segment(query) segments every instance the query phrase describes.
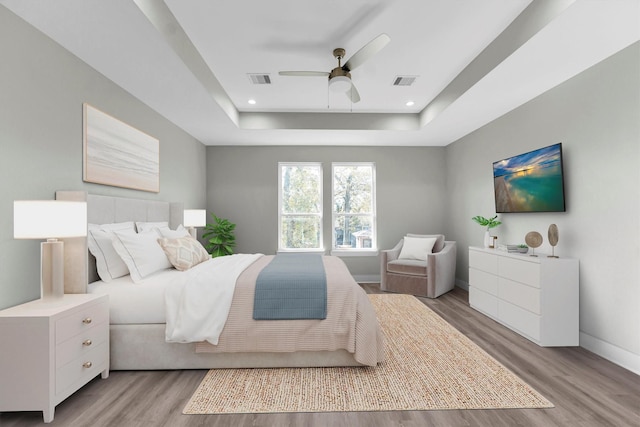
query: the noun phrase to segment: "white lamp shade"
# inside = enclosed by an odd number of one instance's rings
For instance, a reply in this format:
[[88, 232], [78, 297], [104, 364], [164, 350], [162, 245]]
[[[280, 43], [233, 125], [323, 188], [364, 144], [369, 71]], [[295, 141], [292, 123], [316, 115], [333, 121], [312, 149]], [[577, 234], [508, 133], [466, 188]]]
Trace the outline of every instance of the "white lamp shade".
[[206, 209], [185, 209], [184, 212], [183, 225], [186, 227], [204, 227], [206, 224]]
[[14, 239], [42, 239], [87, 236], [87, 207], [86, 202], [43, 200], [31, 200], [27, 201], [14, 201]]
[[351, 87], [351, 81], [348, 77], [344, 76], [337, 76], [332, 78], [329, 82], [329, 86], [332, 91], [337, 92], [344, 92], [348, 91]]

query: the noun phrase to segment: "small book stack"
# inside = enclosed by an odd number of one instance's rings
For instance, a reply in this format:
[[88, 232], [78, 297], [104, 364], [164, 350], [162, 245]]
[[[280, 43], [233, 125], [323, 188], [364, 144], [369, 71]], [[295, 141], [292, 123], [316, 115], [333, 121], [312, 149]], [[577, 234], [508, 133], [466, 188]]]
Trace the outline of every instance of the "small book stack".
[[510, 253], [515, 253], [519, 252], [518, 247], [518, 245], [500, 244], [499, 244], [497, 248], [498, 250]]

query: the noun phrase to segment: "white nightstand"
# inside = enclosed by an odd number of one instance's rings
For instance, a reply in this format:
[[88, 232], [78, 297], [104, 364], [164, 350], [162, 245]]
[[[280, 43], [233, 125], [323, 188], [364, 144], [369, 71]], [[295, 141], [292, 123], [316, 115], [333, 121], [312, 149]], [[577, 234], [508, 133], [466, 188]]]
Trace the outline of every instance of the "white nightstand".
[[42, 410], [44, 420], [47, 424], [53, 420], [55, 406], [99, 374], [106, 379], [109, 374], [109, 322], [108, 295], [68, 294], [58, 301], [37, 300], [0, 311], [0, 411], [25, 411]]

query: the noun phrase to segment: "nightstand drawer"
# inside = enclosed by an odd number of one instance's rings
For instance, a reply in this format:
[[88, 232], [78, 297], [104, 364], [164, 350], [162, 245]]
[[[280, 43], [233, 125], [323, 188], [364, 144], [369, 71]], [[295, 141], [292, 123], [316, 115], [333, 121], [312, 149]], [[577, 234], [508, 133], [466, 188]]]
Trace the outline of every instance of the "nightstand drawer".
[[71, 387], [75, 390], [79, 384], [84, 384], [108, 368], [108, 360], [109, 352], [108, 343], [105, 342], [95, 347], [84, 354], [79, 356], [60, 368], [56, 369], [56, 395], [64, 392]]
[[94, 348], [108, 341], [109, 337], [109, 326], [107, 322], [100, 323], [102, 324], [97, 324], [86, 330], [57, 345], [56, 350], [56, 368], [60, 368], [72, 360], [88, 353]]
[[73, 311], [73, 313], [56, 321], [55, 329], [56, 331], [56, 344], [60, 344], [72, 337], [90, 328], [94, 325], [108, 322], [109, 311], [108, 310], [108, 302], [94, 304], [86, 304]]

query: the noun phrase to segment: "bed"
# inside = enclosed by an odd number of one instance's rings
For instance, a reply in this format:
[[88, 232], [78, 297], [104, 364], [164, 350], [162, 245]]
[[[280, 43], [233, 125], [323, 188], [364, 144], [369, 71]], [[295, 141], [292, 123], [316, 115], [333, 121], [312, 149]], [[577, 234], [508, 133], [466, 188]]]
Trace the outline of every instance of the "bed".
[[[106, 293], [110, 299], [110, 370], [194, 369], [260, 367], [307, 367], [375, 365], [384, 359], [384, 342], [374, 311], [365, 293], [357, 284], [340, 258], [327, 256], [321, 257], [327, 280], [327, 311], [325, 320], [308, 319], [298, 320], [253, 320], [252, 313], [255, 279], [274, 257], [250, 253], [253, 257], [237, 278], [227, 319], [216, 346], [203, 340], [193, 343], [167, 342], [167, 314], [164, 297], [167, 288], [174, 292], [176, 280], [181, 283], [189, 283], [193, 275], [198, 275], [216, 260], [208, 260], [186, 271], [171, 269], [158, 271], [137, 284], [127, 275], [107, 282], [99, 281], [95, 260], [88, 252], [87, 238], [65, 239], [65, 293]], [[87, 200], [88, 222], [92, 224], [109, 224], [129, 221], [153, 223], [167, 222], [170, 229], [176, 229], [182, 221], [183, 204], [96, 195], [73, 191], [58, 191], [55, 198], [62, 200]]]

